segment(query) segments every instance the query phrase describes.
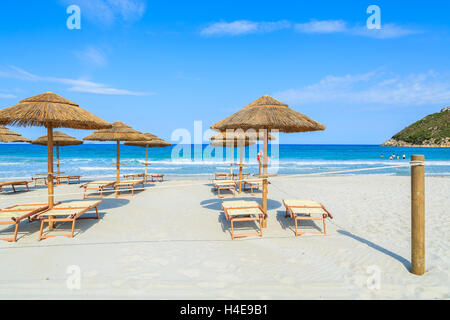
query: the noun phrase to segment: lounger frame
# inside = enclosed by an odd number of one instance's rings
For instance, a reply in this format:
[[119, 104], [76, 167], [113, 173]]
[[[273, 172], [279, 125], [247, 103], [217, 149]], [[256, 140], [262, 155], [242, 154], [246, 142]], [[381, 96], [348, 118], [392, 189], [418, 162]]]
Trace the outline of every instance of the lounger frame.
[[27, 192], [30, 191], [29, 186], [30, 181], [7, 181], [3, 182], [0, 182], [0, 192], [1, 192], [3, 187], [6, 186], [10, 186], [15, 194], [16, 191], [17, 193], [17, 190], [15, 188], [15, 186], [25, 186], [27, 190], [26, 190]]
[[214, 190], [217, 191], [217, 195], [219, 198], [223, 198], [226, 196], [220, 193], [221, 190], [231, 190], [233, 193], [233, 195], [231, 196], [235, 197], [236, 193], [236, 183], [232, 180], [221, 180], [219, 179], [218, 181], [214, 181]]
[[[315, 205], [287, 205], [283, 199], [283, 203], [286, 208], [286, 212], [285, 216], [286, 218], [290, 217], [294, 219], [295, 229], [295, 235], [297, 236], [307, 234], [327, 235], [326, 228], [326, 217], [334, 218], [331, 214], [322, 204], [318, 203]], [[322, 220], [323, 226], [323, 232], [302, 232], [299, 230], [298, 223], [299, 220]], [[322, 214], [322, 218], [321, 216], [315, 217], [310, 214], [305, 214], [295, 213], [293, 209], [297, 208], [312, 209], [319, 208], [325, 211], [327, 213]]]
[[[263, 209], [260, 205], [241, 206], [235, 207], [224, 207], [222, 203], [222, 209], [224, 212], [227, 220], [230, 221], [231, 229], [231, 233], [232, 239], [253, 236], [257, 236], [262, 237], [263, 233], [262, 232], [262, 221], [265, 215]], [[244, 221], [254, 221], [259, 223], [259, 232], [253, 233], [243, 233], [235, 234], [234, 229], [234, 222], [242, 222]], [[242, 215], [235, 213], [231, 214], [230, 210], [231, 211], [241, 210], [242, 209], [258, 209], [260, 212], [257, 217], [244, 213]]]
[[[143, 188], [139, 190], [144, 190], [145, 186], [144, 178], [140, 180], [133, 180], [121, 181], [115, 184], [116, 194], [116, 198], [119, 197], [134, 196], [135, 187], [140, 184]], [[123, 190], [124, 189], [130, 192], [126, 193], [120, 194], [121, 190]]]
[[81, 176], [79, 175], [72, 175], [68, 176], [63, 176], [55, 177], [56, 179], [56, 184], [64, 184], [61, 181], [64, 180], [67, 182], [65, 184], [71, 184], [70, 180], [76, 180], [76, 183], [74, 184], [77, 184], [81, 182]]
[[[22, 212], [28, 212], [23, 214], [22, 214], [17, 217], [11, 217], [11, 221], [0, 221], [0, 225], [14, 225], [15, 223], [15, 228], [13, 237], [7, 238], [0, 238], [0, 240], [11, 242], [16, 242], [21, 220], [27, 219], [30, 223], [32, 217], [47, 209], [49, 205], [42, 203], [36, 204], [24, 204], [11, 206], [4, 209], [0, 211], [2, 213], [6, 212], [11, 213], [17, 212], [19, 214]], [[37, 206], [37, 208], [33, 210], [28, 210], [20, 209], [20, 207], [24, 207], [26, 206]]]
[[[99, 219], [98, 205], [102, 204], [102, 199], [93, 204], [86, 206], [65, 207], [64, 203], [54, 207], [52, 209], [48, 209], [42, 212], [37, 215], [37, 219], [41, 220], [40, 232], [38, 238], [39, 242], [40, 240], [59, 236], [72, 238], [74, 234], [75, 225], [77, 220], [90, 219]], [[53, 234], [43, 235], [43, 231], [45, 223], [51, 224], [57, 222], [72, 222], [72, 226], [70, 234]], [[77, 213], [70, 215], [66, 218], [59, 218], [51, 215], [52, 210], [79, 210]], [[95, 216], [81, 217], [85, 213], [95, 208]]]
[[[92, 198], [95, 199], [102, 198], [104, 188], [110, 187], [114, 189], [114, 187], [116, 183], [115, 181], [106, 181], [102, 183], [98, 182], [98, 183], [94, 181], [95, 182], [88, 182], [84, 184], [81, 185], [80, 188], [84, 188], [83, 197], [83, 199], [88, 199]], [[95, 190], [100, 194], [96, 195], [87, 195], [88, 190]]]

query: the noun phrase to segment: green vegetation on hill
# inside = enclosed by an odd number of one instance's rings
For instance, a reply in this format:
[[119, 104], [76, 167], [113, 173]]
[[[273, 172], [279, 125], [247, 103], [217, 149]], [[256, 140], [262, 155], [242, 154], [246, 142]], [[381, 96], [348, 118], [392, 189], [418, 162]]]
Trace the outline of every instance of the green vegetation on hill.
[[397, 141], [402, 141], [416, 145], [427, 144], [443, 144], [450, 139], [450, 111], [448, 108], [444, 108], [441, 112], [431, 114], [407, 127], [391, 138]]

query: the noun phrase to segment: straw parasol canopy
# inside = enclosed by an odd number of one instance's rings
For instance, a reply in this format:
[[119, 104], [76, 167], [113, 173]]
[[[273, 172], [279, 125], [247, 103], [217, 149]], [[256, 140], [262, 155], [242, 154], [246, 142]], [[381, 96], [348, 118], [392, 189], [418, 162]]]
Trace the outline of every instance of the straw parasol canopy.
[[[57, 175], [59, 178], [60, 172], [59, 151], [59, 147], [61, 146], [65, 146], [78, 145], [83, 144], [83, 141], [77, 139], [60, 131], [54, 131], [53, 134], [53, 143], [56, 147], [57, 161]], [[30, 142], [33, 144], [40, 145], [47, 145], [48, 143], [48, 136], [46, 135], [47, 136], [42, 136]]]
[[43, 126], [47, 128], [48, 144], [48, 199], [49, 207], [52, 208], [54, 203], [53, 192], [53, 128], [57, 128], [62, 127], [80, 129], [96, 129], [107, 128], [112, 125], [89, 112], [83, 109], [77, 104], [58, 95], [52, 92], [46, 92], [20, 101], [19, 103], [13, 106], [0, 110], [0, 125], [33, 126]]
[[[83, 144], [83, 141], [77, 139], [67, 134], [60, 131], [54, 131], [53, 136], [53, 145], [58, 147], [61, 146], [67, 146]], [[47, 135], [38, 138], [30, 142], [33, 144], [42, 145], [47, 145], [48, 141], [48, 139]]]
[[87, 137], [83, 138], [83, 140], [108, 141], [117, 141], [117, 172], [116, 181], [119, 182], [120, 180], [120, 141], [146, 141], [147, 137], [140, 132], [132, 128], [121, 121], [117, 121], [112, 124], [111, 128], [97, 130]]
[[17, 142], [30, 142], [31, 140], [24, 137], [20, 135], [20, 134], [9, 129], [4, 126], [0, 126], [0, 142], [10, 143]]
[[223, 131], [230, 129], [241, 129], [245, 130], [250, 129], [261, 130], [259, 129], [273, 130], [277, 130], [281, 132], [302, 132], [324, 130], [325, 126], [301, 113], [289, 108], [287, 104], [281, 102], [267, 95], [265, 95], [251, 103], [239, 111], [211, 126], [211, 129]]
[[[303, 114], [288, 107], [288, 105], [273, 98], [268, 95], [264, 95], [235, 113], [211, 126], [211, 129], [223, 131], [230, 129], [239, 129], [246, 130], [250, 129], [259, 130], [263, 130], [264, 140], [263, 183], [263, 209], [267, 215], [267, 184], [268, 140], [268, 132], [271, 130], [277, 130], [280, 132], [303, 132], [323, 130], [326, 128], [324, 125], [310, 118]], [[263, 226], [266, 227], [266, 218], [264, 218]]]
[[147, 179], [147, 168], [149, 163], [148, 162], [148, 148], [153, 147], [164, 147], [171, 146], [172, 144], [160, 138], [153, 134], [146, 132], [148, 133], [144, 133], [144, 136], [146, 136], [147, 140], [143, 141], [129, 141], [124, 143], [125, 145], [130, 146], [146, 147], [145, 171], [144, 174], [145, 179]]

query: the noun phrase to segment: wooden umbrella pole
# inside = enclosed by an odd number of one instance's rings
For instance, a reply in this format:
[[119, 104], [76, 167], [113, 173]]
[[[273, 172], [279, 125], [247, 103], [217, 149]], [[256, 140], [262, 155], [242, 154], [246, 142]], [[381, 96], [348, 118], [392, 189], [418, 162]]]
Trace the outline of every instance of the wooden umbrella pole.
[[57, 144], [56, 148], [57, 158], [57, 177], [59, 177], [60, 173], [59, 158], [59, 147]]
[[116, 166], [117, 170], [116, 182], [120, 182], [120, 142], [118, 139], [117, 144], [117, 162]]
[[148, 158], [148, 152], [149, 146], [147, 143], [146, 148], [146, 153], [145, 168], [144, 181], [147, 182], [147, 174]]
[[231, 148], [231, 158], [230, 169], [231, 179], [233, 179], [233, 167], [234, 151], [234, 144]]
[[240, 149], [240, 160], [239, 177], [239, 194], [241, 193], [242, 189], [242, 173], [243, 157], [243, 147], [241, 144]]
[[[263, 176], [264, 174], [263, 181], [263, 210], [266, 215], [267, 215], [267, 200], [268, 188], [267, 173], [268, 153], [268, 134], [267, 130], [263, 131], [264, 140], [264, 144], [263, 165]], [[267, 227], [267, 216], [265, 216], [263, 220], [262, 227], [265, 228]]]
[[[48, 153], [48, 182], [47, 180], [48, 188], [48, 205], [49, 209], [52, 209], [54, 205], [54, 195], [53, 174], [53, 129], [51, 125], [47, 125], [47, 135], [48, 139], [47, 143]], [[49, 223], [49, 229], [53, 229], [53, 223], [51, 220]]]

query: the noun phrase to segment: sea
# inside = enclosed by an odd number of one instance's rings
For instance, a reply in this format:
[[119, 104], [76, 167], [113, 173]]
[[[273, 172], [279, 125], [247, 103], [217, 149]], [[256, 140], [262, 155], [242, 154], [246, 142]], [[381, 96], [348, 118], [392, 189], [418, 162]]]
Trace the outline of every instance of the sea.
[[[426, 162], [425, 171], [427, 176], [450, 176], [450, 148], [418, 148], [384, 147], [377, 145], [300, 145], [286, 144], [273, 146], [269, 150], [269, 173], [281, 175], [303, 174], [322, 175], [355, 175], [359, 174], [405, 176], [410, 175], [409, 161], [412, 154], [424, 154]], [[168, 179], [187, 178], [191, 179], [212, 177], [213, 172], [230, 172], [231, 148], [214, 147], [206, 145], [175, 145], [170, 147], [149, 149], [149, 173], [164, 173]], [[83, 144], [83, 145], [60, 147], [60, 170], [66, 175], [81, 175], [84, 179], [110, 179], [116, 176], [116, 144]], [[39, 173], [47, 173], [47, 147], [28, 144], [0, 144], [0, 180], [29, 179]], [[145, 148], [128, 146], [121, 144], [120, 151], [121, 174], [139, 173], [144, 171], [145, 155]], [[260, 172], [256, 154], [262, 150], [262, 145], [258, 144], [243, 149], [243, 160], [247, 167], [243, 170], [252, 174]], [[240, 162], [239, 149], [235, 148], [233, 154], [235, 163]], [[54, 151], [55, 159], [55, 172], [56, 170], [56, 151]], [[388, 160], [392, 154], [394, 159]], [[239, 169], [234, 167], [235, 172]]]

